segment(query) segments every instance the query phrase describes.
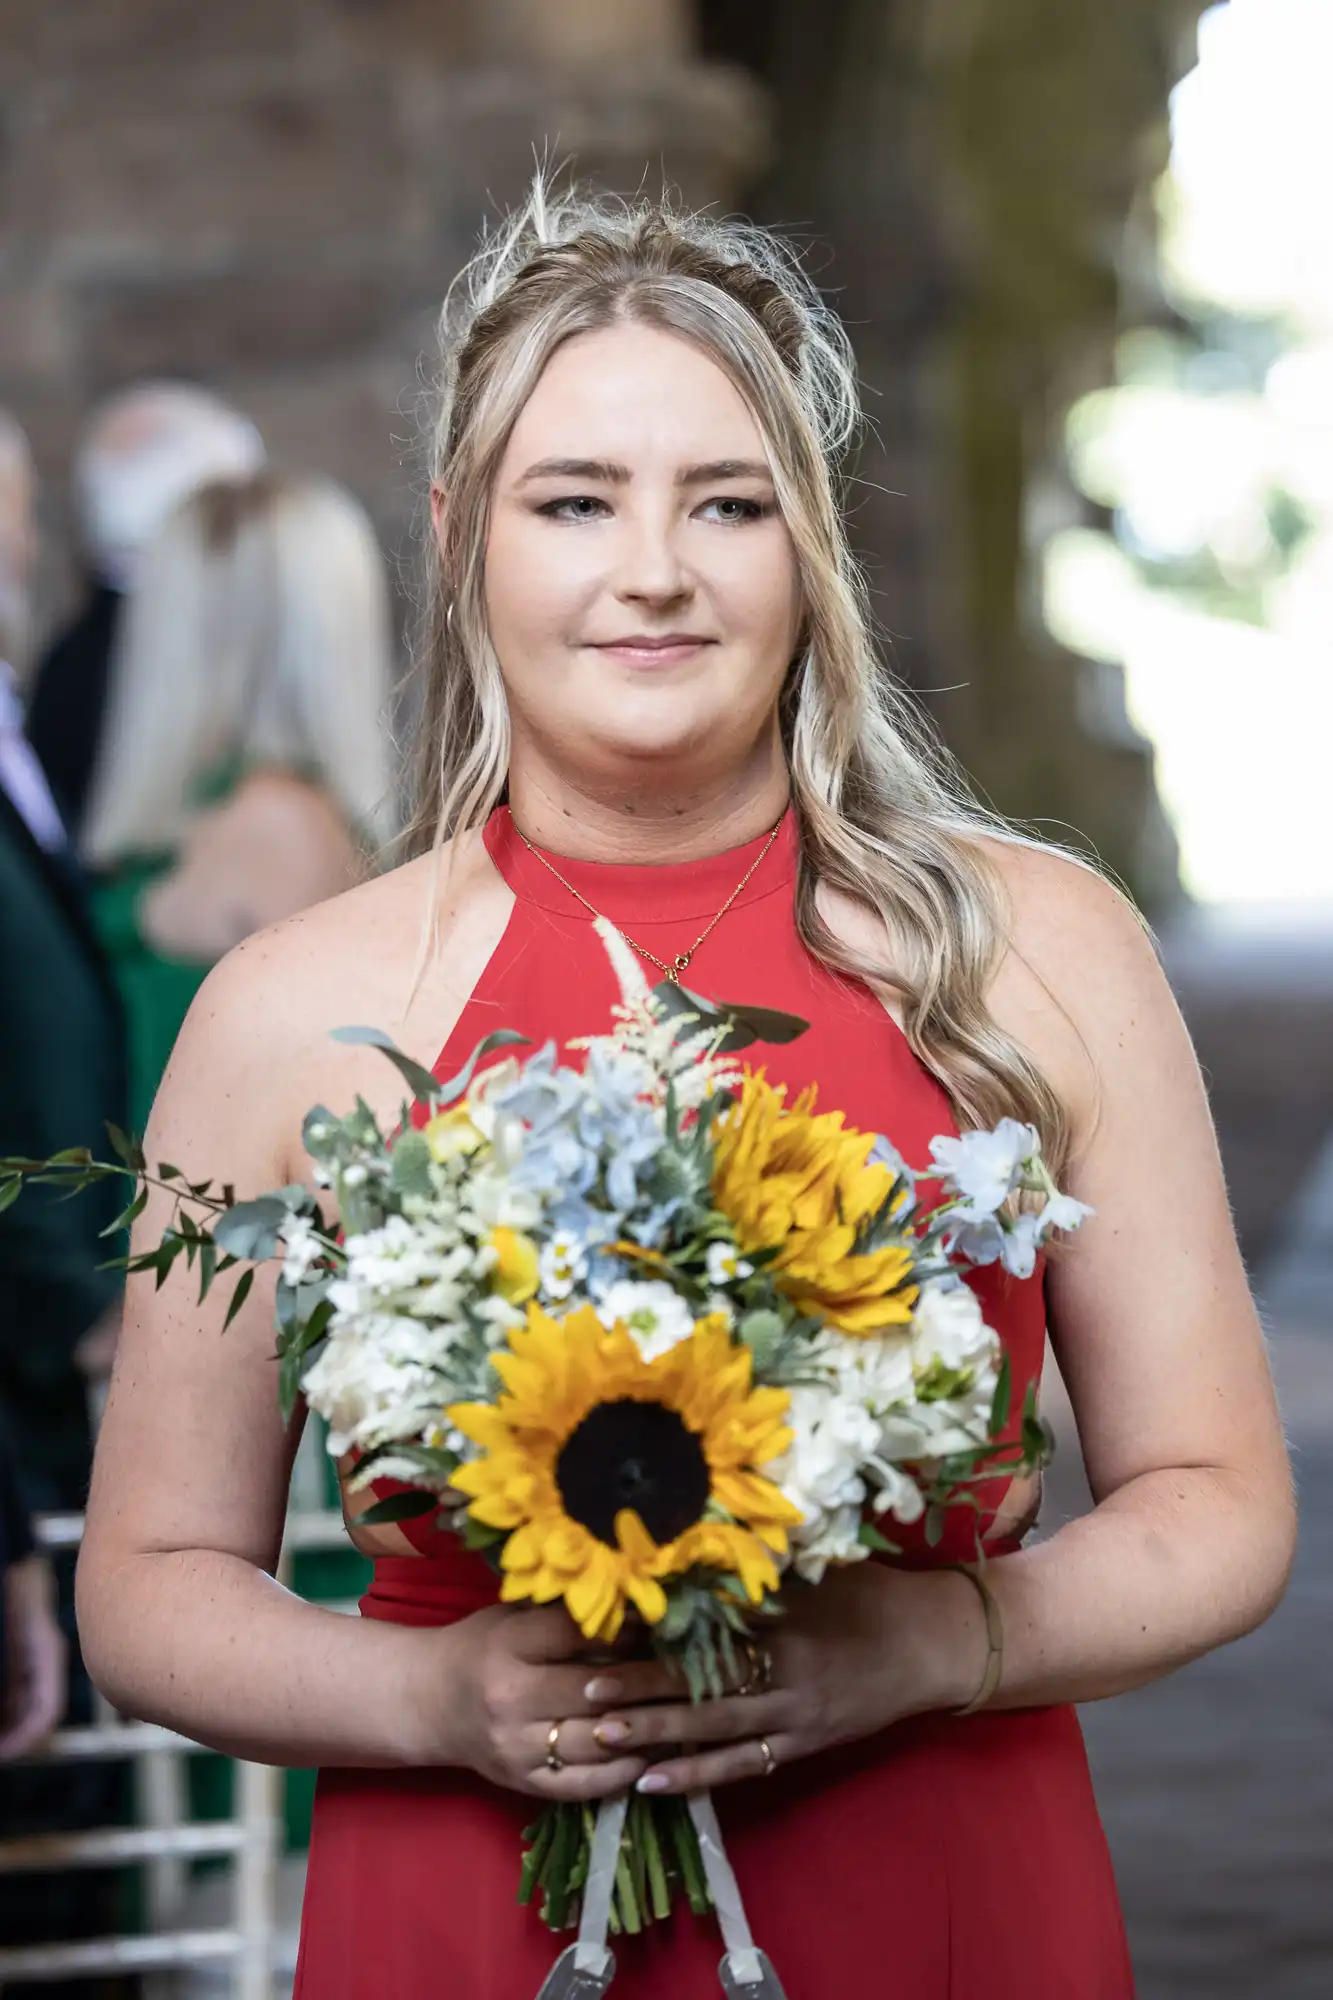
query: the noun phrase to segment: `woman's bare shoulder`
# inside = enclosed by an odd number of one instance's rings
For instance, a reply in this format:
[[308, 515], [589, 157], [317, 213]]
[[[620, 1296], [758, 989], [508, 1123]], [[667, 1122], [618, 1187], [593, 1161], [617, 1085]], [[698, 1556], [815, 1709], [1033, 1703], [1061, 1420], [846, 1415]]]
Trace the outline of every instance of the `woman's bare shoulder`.
[[1096, 1117], [1104, 1085], [1118, 1070], [1188, 1053], [1188, 1044], [1147, 924], [1129, 897], [1102, 873], [1061, 850], [985, 836], [979, 844], [1003, 892], [1004, 946], [988, 998], [998, 1023], [1034, 1055], [1074, 1113], [1076, 1124]]
[[418, 858], [253, 934], [224, 957], [203, 982], [172, 1056], [154, 1117], [172, 1114], [172, 1106], [208, 1103], [213, 1120], [226, 1123], [231, 1105], [266, 1120], [289, 1142], [305, 1109], [317, 1099], [350, 1103], [359, 1091], [377, 1108], [396, 1109], [399, 1088], [391, 1068], [372, 1051], [332, 1042], [337, 1027], [370, 1026], [383, 1030], [427, 1064], [436, 1056], [504, 927], [511, 898], [477, 843], [468, 845], [448, 868], [449, 856]]

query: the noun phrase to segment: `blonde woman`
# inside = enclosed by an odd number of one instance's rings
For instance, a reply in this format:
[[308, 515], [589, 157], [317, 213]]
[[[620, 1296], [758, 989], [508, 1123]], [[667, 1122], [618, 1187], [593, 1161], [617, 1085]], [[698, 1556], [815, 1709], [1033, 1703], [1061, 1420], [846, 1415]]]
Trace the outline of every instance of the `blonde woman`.
[[[774, 1636], [772, 1687], [689, 1710], [654, 1665], [589, 1668], [564, 1609], [501, 1607], [485, 1564], [421, 1523], [360, 1532], [379, 1560], [360, 1621], [298, 1604], [273, 1581], [293, 1439], [278, 1424], [268, 1304], [256, 1295], [225, 1338], [184, 1283], [134, 1297], [101, 1445], [81, 1581], [85, 1641], [96, 1678], [118, 1704], [249, 1758], [322, 1763], [297, 1989], [304, 2000], [532, 1999], [554, 1955], [537, 1915], [516, 1905], [516, 1836], [538, 1800], [594, 1800], [634, 1784], [669, 1794], [713, 1786], [752, 1922], [794, 2000], [864, 1992], [931, 2000], [1125, 2000], [1132, 1976], [1073, 1704], [1147, 1682], [1264, 1619], [1281, 1594], [1294, 1538], [1287, 1463], [1196, 1066], [1140, 922], [1099, 876], [984, 819], [951, 780], [873, 655], [834, 478], [854, 417], [845, 337], [769, 238], [671, 212], [538, 198], [483, 255], [449, 305], [432, 474], [434, 529], [415, 861], [243, 946], [210, 979], [179, 1042], [155, 1114], [149, 1151], [249, 1188], [303, 1175], [299, 1115], [310, 1102], [397, 1104], [379, 1058], [328, 1041], [338, 1024], [371, 1021], [447, 1063], [501, 1021], [539, 1040], [605, 1027], [613, 990], [591, 912], [604, 912], [652, 967], [686, 962], [693, 987], [794, 1009], [814, 1026], [766, 1065], [919, 1156], [932, 1132], [1012, 1115], [1031, 1121], [1096, 1219], [1046, 1273], [1045, 1294], [1099, 1505], [1034, 1549], [1018, 1542], [1031, 1493], [990, 1492], [981, 1521], [1005, 1643], [996, 1687], [980, 1594], [946, 1563], [971, 1549], [970, 1524], [902, 1563], [854, 1567], [800, 1603]], [[716, 1990], [717, 1934], [685, 1916], [617, 1949], [625, 2000], [693, 2000]], [[1041, 1366], [1042, 1286], [978, 1280], [1021, 1384]]]
[[113, 668], [110, 708], [84, 835], [84, 856], [99, 878], [94, 910], [126, 1004], [131, 1048], [131, 1116], [140, 1131], [176, 1035], [207, 969], [249, 934], [346, 889], [366, 873], [372, 855], [391, 830], [393, 771], [388, 721], [392, 674], [392, 633], [383, 559], [364, 510], [329, 481], [260, 474], [203, 485], [177, 508], [153, 541], [124, 620]]

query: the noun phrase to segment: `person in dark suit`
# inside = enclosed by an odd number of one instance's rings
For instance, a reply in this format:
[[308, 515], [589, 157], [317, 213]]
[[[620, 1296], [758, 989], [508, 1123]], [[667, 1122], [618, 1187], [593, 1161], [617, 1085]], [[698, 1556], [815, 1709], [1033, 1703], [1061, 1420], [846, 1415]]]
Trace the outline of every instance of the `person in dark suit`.
[[265, 457], [263, 442], [251, 421], [206, 391], [181, 383], [147, 381], [116, 395], [93, 414], [77, 458], [75, 487], [87, 580], [85, 599], [69, 625], [56, 636], [37, 668], [26, 728], [74, 842], [79, 843], [88, 792], [101, 741], [113, 657], [124, 599], [133, 588], [146, 547], [175, 506], [203, 483], [220, 478], [245, 478], [260, 469]]
[[[6, 661], [0, 668], [0, 1155], [42, 1157], [74, 1145], [106, 1154], [105, 1121], [122, 1119], [125, 1088], [124, 1038], [115, 989], [85, 909], [81, 875], [56, 806], [23, 730], [14, 678]], [[80, 1511], [85, 1503], [91, 1463], [90, 1383], [109, 1369], [121, 1288], [117, 1273], [102, 1268], [116, 1250], [100, 1234], [120, 1206], [112, 1184], [65, 1202], [54, 1188], [32, 1188], [0, 1215], [0, 1395], [12, 1420], [9, 1468], [19, 1511]], [[125, 1798], [125, 1770], [91, 1763], [75, 1767], [7, 1766], [0, 1790], [0, 1833], [14, 1836], [106, 1825], [122, 1816]], [[104, 1875], [35, 1874], [0, 1878], [0, 1933], [8, 1944], [72, 1938], [115, 1927], [115, 1879]], [[0, 412], [0, 638], [7, 646], [22, 634], [21, 606], [29, 550], [31, 476], [23, 434]], [[92, 1693], [80, 1660], [74, 1621], [72, 1559], [56, 1558], [57, 1613], [68, 1653], [68, 1708], [73, 1722], [90, 1720]], [[42, 1571], [20, 1565], [19, 1611], [28, 1605], [22, 1589], [41, 1589]], [[65, 1985], [71, 1999], [113, 1990], [98, 1980]], [[18, 1984], [5, 1988], [18, 1997], [31, 1989]]]

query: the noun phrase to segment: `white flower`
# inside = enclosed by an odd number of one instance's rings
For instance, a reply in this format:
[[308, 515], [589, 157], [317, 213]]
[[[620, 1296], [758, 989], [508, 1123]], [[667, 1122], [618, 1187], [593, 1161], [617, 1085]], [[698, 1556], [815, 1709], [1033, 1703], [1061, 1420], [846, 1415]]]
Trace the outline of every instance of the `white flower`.
[[873, 1501], [874, 1512], [887, 1513], [902, 1524], [910, 1524], [919, 1519], [925, 1510], [925, 1500], [915, 1480], [894, 1465], [878, 1463], [874, 1475], [877, 1489]]
[[610, 1286], [596, 1308], [599, 1318], [608, 1329], [620, 1321], [631, 1332], [646, 1360], [655, 1360], [693, 1332], [695, 1321], [692, 1309], [673, 1287], [662, 1281], [620, 1280]]
[[709, 1245], [707, 1256], [707, 1276], [711, 1285], [720, 1286], [750, 1276], [754, 1266], [741, 1256], [736, 1244], [718, 1240]]
[[819, 1518], [810, 1528], [791, 1531], [791, 1565], [797, 1575], [810, 1583], [819, 1584], [829, 1564], [846, 1565], [865, 1559], [870, 1552], [860, 1539], [862, 1512], [859, 1506], [850, 1505]]
[[1005, 1117], [992, 1131], [973, 1131], [956, 1138], [942, 1136], [931, 1139], [931, 1156], [940, 1173], [965, 1199], [972, 1219], [996, 1212], [1021, 1181], [1029, 1163], [1041, 1150], [1035, 1127]]
[[1070, 1231], [1077, 1229], [1094, 1211], [1091, 1207], [1057, 1190], [1050, 1195], [1041, 1214], [1041, 1220], [1044, 1234], [1056, 1229]]
[[935, 1282], [923, 1286], [911, 1323], [914, 1362], [919, 1372], [925, 1372], [936, 1361], [951, 1371], [974, 1367], [995, 1350], [996, 1339], [984, 1320], [979, 1302], [967, 1284], [951, 1286]]
[[539, 1275], [541, 1288], [546, 1298], [556, 1301], [567, 1299], [587, 1272], [587, 1258], [583, 1244], [569, 1232], [556, 1232], [541, 1248], [539, 1255]]
[[1003, 1268], [1016, 1278], [1025, 1279], [1032, 1277], [1044, 1234], [1042, 1215], [1026, 1211], [1019, 1215], [1003, 1233], [1000, 1245], [999, 1258]]
[[288, 1213], [277, 1232], [286, 1247], [282, 1274], [285, 1283], [295, 1286], [302, 1282], [324, 1253], [326, 1247], [324, 1238], [319, 1234], [311, 1217], [301, 1214]]

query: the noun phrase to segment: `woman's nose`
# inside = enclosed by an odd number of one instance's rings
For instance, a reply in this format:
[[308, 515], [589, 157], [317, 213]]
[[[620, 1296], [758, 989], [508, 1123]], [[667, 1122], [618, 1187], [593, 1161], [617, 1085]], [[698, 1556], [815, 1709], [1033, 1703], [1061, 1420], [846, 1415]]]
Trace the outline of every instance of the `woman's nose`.
[[664, 521], [643, 521], [628, 526], [617, 582], [621, 597], [659, 604], [675, 601], [689, 594], [692, 587], [687, 570], [682, 560], [672, 524]]

